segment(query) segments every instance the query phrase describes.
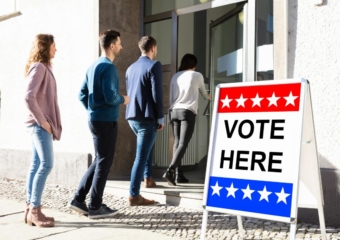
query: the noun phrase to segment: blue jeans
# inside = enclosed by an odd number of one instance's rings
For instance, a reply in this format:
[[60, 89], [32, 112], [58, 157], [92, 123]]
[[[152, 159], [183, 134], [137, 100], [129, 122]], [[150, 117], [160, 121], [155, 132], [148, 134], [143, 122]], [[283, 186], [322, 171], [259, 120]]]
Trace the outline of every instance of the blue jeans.
[[130, 127], [137, 137], [137, 144], [136, 155], [131, 174], [130, 189], [130, 196], [139, 196], [140, 192], [140, 184], [144, 173], [144, 177], [152, 177], [147, 174], [151, 174], [152, 158], [152, 151], [155, 141], [157, 130], [157, 124], [152, 120], [144, 119], [146, 120], [128, 120]]
[[51, 171], [53, 166], [54, 159], [53, 152], [52, 135], [45, 130], [39, 125], [36, 123], [27, 127], [27, 132], [31, 135], [32, 143], [32, 158], [30, 168], [27, 177], [26, 188], [27, 186], [27, 203], [34, 207], [37, 207], [41, 205], [41, 199], [47, 177]]

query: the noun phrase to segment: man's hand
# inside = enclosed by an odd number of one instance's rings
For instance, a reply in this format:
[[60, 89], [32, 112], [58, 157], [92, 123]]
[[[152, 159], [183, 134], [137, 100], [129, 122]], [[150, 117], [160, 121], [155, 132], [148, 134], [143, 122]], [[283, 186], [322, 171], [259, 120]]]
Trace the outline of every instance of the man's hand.
[[211, 100], [211, 95], [209, 93], [208, 96], [207, 100]]
[[124, 95], [123, 94], [124, 100], [124, 105], [125, 105], [129, 104], [130, 100], [130, 98], [128, 96]]
[[48, 133], [53, 134], [52, 131], [51, 125], [50, 125], [48, 121], [45, 122], [41, 125]]
[[159, 131], [163, 129], [164, 128], [164, 124], [158, 124], [157, 131]]

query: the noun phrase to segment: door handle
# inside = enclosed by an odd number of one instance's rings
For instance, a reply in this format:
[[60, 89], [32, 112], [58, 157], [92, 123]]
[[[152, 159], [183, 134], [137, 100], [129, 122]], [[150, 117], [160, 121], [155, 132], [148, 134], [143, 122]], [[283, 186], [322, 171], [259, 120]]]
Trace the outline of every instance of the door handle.
[[210, 108], [210, 102], [209, 99], [206, 107], [203, 113], [204, 116], [209, 116], [210, 114], [210, 110], [209, 112]]

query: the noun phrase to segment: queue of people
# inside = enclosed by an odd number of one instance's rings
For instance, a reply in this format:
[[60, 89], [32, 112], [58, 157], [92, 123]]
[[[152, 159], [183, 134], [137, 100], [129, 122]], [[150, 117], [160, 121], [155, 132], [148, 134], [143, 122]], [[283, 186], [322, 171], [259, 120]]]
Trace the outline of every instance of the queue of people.
[[[80, 101], [87, 111], [89, 128], [92, 135], [95, 153], [95, 158], [81, 180], [72, 200], [68, 205], [73, 210], [86, 215], [92, 219], [113, 217], [119, 210], [109, 208], [103, 202], [103, 194], [109, 172], [114, 158], [118, 129], [119, 106], [123, 104], [127, 106], [125, 117], [136, 137], [136, 154], [131, 173], [130, 186], [128, 202], [128, 206], [139, 206], [154, 205], [156, 201], [144, 198], [140, 194], [140, 184], [143, 178], [145, 187], [155, 187], [156, 183], [152, 177], [152, 152], [154, 147], [157, 131], [161, 131], [164, 127], [162, 76], [162, 64], [156, 60], [157, 52], [157, 41], [150, 36], [143, 36], [137, 44], [141, 52], [141, 57], [126, 70], [126, 83], [127, 95], [121, 95], [117, 70], [113, 62], [123, 48], [119, 31], [108, 30], [100, 33], [99, 40], [102, 55], [88, 68], [78, 96]], [[39, 34], [34, 40], [25, 70], [27, 84], [25, 101], [29, 113], [25, 121], [28, 133], [32, 140], [32, 156], [31, 163], [27, 177], [27, 195], [24, 219], [27, 224], [42, 227], [54, 227], [54, 218], [43, 214], [41, 208], [41, 199], [46, 180], [53, 167], [53, 140], [60, 140], [62, 127], [58, 103], [57, 90], [51, 62], [57, 51], [53, 35]], [[181, 170], [181, 162], [193, 133], [197, 111], [199, 92], [206, 99], [210, 100], [210, 95], [206, 92], [202, 74], [196, 72], [197, 58], [191, 54], [186, 54], [183, 58], [178, 72], [172, 77], [170, 89], [170, 102], [169, 117], [175, 137], [172, 162], [162, 177], [171, 185], [188, 182]], [[85, 205], [85, 198], [90, 193], [89, 205]]]

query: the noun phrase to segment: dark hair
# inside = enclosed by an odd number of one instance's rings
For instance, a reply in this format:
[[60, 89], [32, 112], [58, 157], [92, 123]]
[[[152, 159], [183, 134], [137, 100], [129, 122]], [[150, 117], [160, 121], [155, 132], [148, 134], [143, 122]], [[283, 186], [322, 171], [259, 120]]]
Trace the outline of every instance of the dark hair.
[[138, 45], [139, 47], [141, 52], [145, 52], [146, 53], [150, 51], [153, 46], [157, 46], [157, 42], [156, 41], [153, 37], [149, 36], [144, 36], [139, 40]]
[[179, 66], [179, 71], [182, 71], [190, 69], [195, 68], [197, 64], [197, 59], [195, 55], [187, 53], [187, 54], [184, 55], [181, 61], [180, 68]]
[[101, 47], [105, 49], [109, 48], [112, 42], [113, 43], [115, 44], [118, 38], [119, 36], [120, 38], [120, 33], [116, 31], [112, 30], [107, 30], [105, 31], [100, 33], [99, 39], [100, 45]]

